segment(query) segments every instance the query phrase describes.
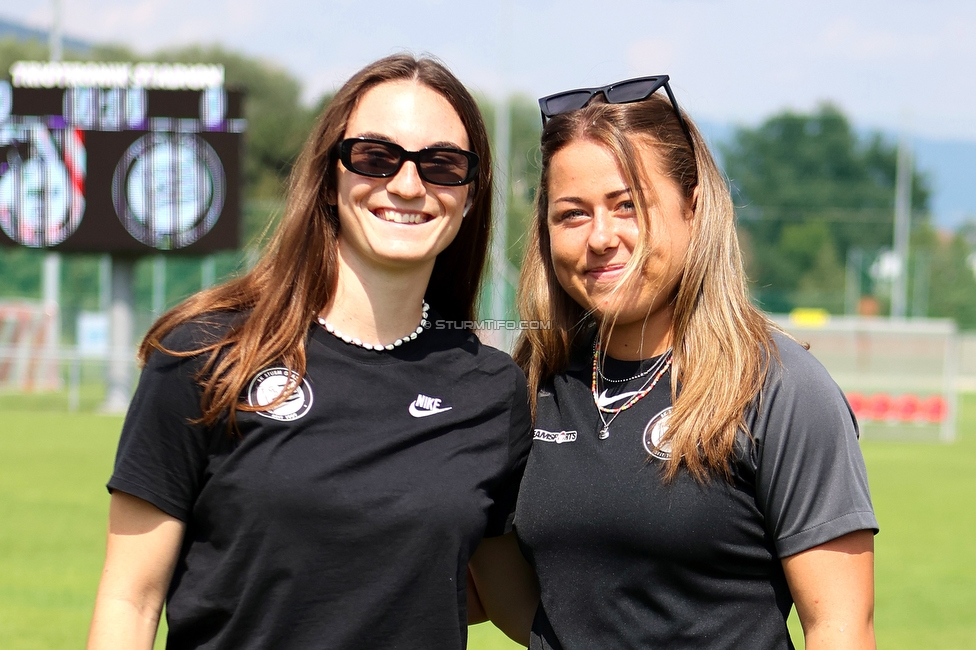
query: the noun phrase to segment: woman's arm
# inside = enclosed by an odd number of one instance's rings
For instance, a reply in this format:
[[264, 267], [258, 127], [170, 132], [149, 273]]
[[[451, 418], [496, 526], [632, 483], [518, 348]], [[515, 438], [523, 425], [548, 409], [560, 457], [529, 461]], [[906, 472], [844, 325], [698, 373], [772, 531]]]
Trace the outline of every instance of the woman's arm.
[[87, 650], [105, 650], [123, 648], [138, 650], [152, 650], [162, 607], [183, 538], [185, 526], [182, 522], [164, 513], [146, 501], [115, 490], [111, 495], [106, 559], [98, 590]]
[[781, 560], [803, 630], [807, 650], [872, 650], [876, 648], [873, 624], [874, 610], [874, 536], [872, 530], [862, 530], [851, 533]]
[[509, 533], [503, 536], [484, 539], [470, 559], [469, 567], [476, 591], [484, 611], [494, 624], [513, 640], [528, 647], [529, 633], [539, 601], [539, 592], [535, 574], [522, 555], [514, 533]]
[[487, 615], [480, 600], [469, 565], [467, 573], [467, 618], [469, 626], [482, 623], [489, 620]]

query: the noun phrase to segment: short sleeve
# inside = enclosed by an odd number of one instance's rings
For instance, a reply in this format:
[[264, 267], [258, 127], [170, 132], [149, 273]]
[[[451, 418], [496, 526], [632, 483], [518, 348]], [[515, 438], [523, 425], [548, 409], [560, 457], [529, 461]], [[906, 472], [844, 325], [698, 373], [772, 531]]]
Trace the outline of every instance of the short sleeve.
[[857, 530], [878, 530], [869, 492], [866, 469], [859, 445], [856, 421], [843, 393], [820, 363], [797, 343], [784, 337], [777, 337], [780, 362], [773, 361], [759, 404], [752, 429], [756, 467], [756, 499], [766, 519], [766, 529], [773, 539], [780, 557], [792, 555]]
[[[142, 372], [123, 425], [113, 473], [107, 485], [109, 491], [118, 490], [147, 501], [166, 513], [184, 522], [188, 521], [199, 490], [208, 455], [208, 429], [193, 422], [201, 416], [201, 393], [195, 379], [200, 359], [173, 356], [156, 350], [151, 355]], [[175, 337], [169, 336], [163, 344], [172, 349], [182, 349], [173, 345]]]
[[502, 535], [512, 531], [518, 493], [531, 443], [531, 416], [526, 379], [522, 371], [512, 363], [511, 368], [512, 382], [511, 403], [508, 415], [508, 447], [507, 462], [492, 496], [493, 502], [489, 511], [485, 537], [493, 537]]

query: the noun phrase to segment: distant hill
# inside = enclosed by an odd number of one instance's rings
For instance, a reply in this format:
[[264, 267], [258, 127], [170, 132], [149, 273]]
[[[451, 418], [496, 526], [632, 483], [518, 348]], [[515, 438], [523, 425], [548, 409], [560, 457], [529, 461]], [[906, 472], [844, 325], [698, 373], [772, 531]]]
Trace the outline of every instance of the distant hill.
[[917, 168], [930, 176], [932, 190], [931, 209], [936, 225], [941, 227], [955, 229], [967, 220], [976, 221], [976, 142], [960, 140], [947, 141], [916, 138], [914, 150]]
[[[30, 27], [0, 19], [0, 39], [5, 38], [12, 38], [18, 40], [36, 40], [46, 44], [48, 40], [48, 31]], [[68, 36], [64, 36], [62, 40], [63, 49], [81, 53], [87, 53], [92, 47], [92, 43]]]

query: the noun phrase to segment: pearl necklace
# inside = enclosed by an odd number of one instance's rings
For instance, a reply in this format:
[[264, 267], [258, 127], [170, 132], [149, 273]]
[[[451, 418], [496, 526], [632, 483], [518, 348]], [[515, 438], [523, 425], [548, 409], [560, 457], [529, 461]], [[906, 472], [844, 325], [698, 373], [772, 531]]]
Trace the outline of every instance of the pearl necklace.
[[397, 339], [392, 343], [385, 345], [381, 343], [372, 344], [363, 342], [361, 339], [342, 333], [322, 317], [317, 318], [320, 325], [328, 332], [344, 342], [348, 344], [357, 346], [367, 350], [380, 351], [391, 351], [409, 341], [414, 340], [426, 329], [430, 329], [430, 324], [428, 320], [429, 305], [423, 300], [422, 307], [422, 315], [419, 326], [408, 335]]

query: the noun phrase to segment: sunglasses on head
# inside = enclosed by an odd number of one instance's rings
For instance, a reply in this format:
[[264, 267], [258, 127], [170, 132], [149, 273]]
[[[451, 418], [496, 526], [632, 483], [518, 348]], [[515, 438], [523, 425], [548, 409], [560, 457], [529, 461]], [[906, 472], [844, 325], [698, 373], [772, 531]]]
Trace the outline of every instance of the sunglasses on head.
[[396, 175], [406, 161], [414, 162], [422, 180], [432, 184], [446, 186], [458, 186], [467, 184], [476, 179], [479, 165], [479, 158], [474, 152], [448, 147], [431, 147], [416, 151], [408, 151], [396, 144], [388, 141], [368, 138], [349, 138], [340, 142], [338, 148], [340, 160], [347, 169], [359, 175], [375, 178], [388, 178]]
[[689, 141], [694, 149], [690, 132], [670, 88], [668, 75], [657, 75], [630, 79], [595, 88], [584, 88], [566, 91], [540, 98], [539, 102], [544, 126], [551, 117], [584, 108], [596, 95], [603, 95], [608, 104], [623, 104], [642, 101], [646, 99], [659, 89], [663, 87], [674, 110], [678, 120]]

